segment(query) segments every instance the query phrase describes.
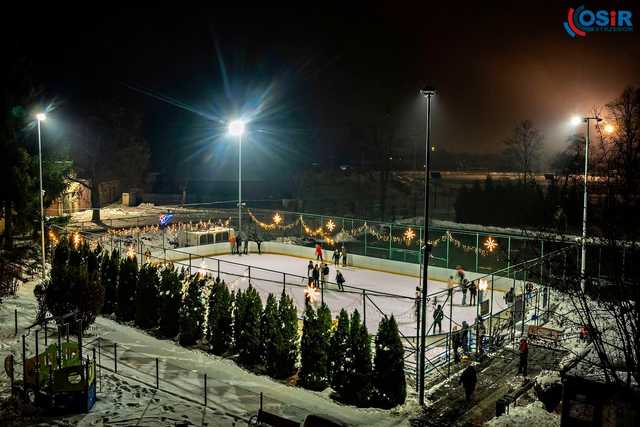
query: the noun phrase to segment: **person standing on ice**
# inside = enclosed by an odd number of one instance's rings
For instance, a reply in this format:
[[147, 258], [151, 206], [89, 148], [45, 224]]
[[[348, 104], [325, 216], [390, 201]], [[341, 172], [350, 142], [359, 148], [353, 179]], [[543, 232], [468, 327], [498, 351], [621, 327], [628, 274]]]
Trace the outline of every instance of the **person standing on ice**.
[[323, 265], [322, 272], [322, 285], [324, 286], [326, 285], [326, 281], [329, 276], [330, 272], [330, 270], [327, 264], [326, 263]]
[[474, 306], [476, 303], [477, 288], [475, 282], [472, 280], [469, 284], [470, 299], [469, 304], [470, 306]]
[[323, 260], [323, 254], [322, 247], [320, 243], [316, 243], [315, 252], [316, 256], [316, 260], [324, 261]]
[[229, 241], [231, 249], [231, 254], [235, 254], [236, 244], [236, 239], [235, 234], [230, 233], [229, 236]]
[[442, 333], [442, 328], [441, 324], [444, 317], [444, 313], [442, 308], [439, 304], [433, 314], [434, 322], [433, 330], [435, 334], [436, 325], [438, 328], [438, 333]]
[[522, 374], [526, 378], [528, 371], [528, 343], [526, 339], [522, 338], [519, 344], [519, 355], [520, 357], [518, 370], [518, 374]]
[[320, 270], [318, 264], [315, 264], [312, 274], [313, 275], [313, 279], [314, 287], [319, 287]]
[[340, 260], [340, 252], [338, 249], [334, 249], [332, 257], [335, 266], [339, 266]]
[[462, 384], [465, 391], [466, 402], [469, 403], [471, 402], [471, 398], [475, 389], [477, 382], [477, 375], [474, 366], [470, 364], [463, 372], [460, 377], [459, 383]]
[[461, 266], [457, 266], [457, 272], [458, 280], [459, 284], [462, 284], [465, 279], [465, 272], [463, 267]]
[[241, 255], [242, 242], [242, 238], [240, 233], [238, 233], [238, 235], [236, 238], [236, 253], [239, 255]]
[[344, 246], [343, 244], [341, 252], [342, 258], [342, 263], [343, 267], [346, 267], [347, 265], [347, 252]]
[[345, 279], [341, 272], [338, 270], [337, 269], [336, 278], [336, 282], [340, 291], [344, 291], [343, 284], [345, 283]]
[[307, 276], [309, 280], [309, 283], [311, 283], [312, 276], [313, 274], [313, 270], [314, 266], [312, 261], [310, 260], [307, 267]]
[[462, 304], [463, 306], [466, 305], [467, 287], [466, 283], [463, 283], [459, 286], [461, 287], [462, 297]]
[[243, 243], [243, 252], [246, 256], [248, 253], [248, 243], [249, 243], [248, 239], [245, 239]]
[[461, 338], [460, 333], [458, 329], [458, 326], [454, 326], [454, 329], [451, 335], [451, 343], [454, 353], [454, 361], [456, 364], [460, 362], [460, 358], [459, 349], [461, 345]]

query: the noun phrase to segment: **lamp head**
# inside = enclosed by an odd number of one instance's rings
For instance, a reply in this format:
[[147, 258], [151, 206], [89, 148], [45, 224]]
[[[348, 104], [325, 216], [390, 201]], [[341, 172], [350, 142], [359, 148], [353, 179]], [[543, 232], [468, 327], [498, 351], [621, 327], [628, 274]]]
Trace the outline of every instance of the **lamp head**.
[[574, 115], [570, 120], [570, 124], [573, 126], [578, 126], [583, 120], [583, 118], [577, 115]]
[[240, 136], [244, 133], [245, 129], [245, 123], [241, 120], [234, 120], [229, 123], [228, 130], [229, 134], [233, 136]]
[[425, 97], [432, 96], [436, 94], [435, 88], [428, 86], [420, 90], [420, 93]]
[[42, 112], [36, 114], [36, 119], [40, 122], [45, 121], [46, 119], [46, 114]]

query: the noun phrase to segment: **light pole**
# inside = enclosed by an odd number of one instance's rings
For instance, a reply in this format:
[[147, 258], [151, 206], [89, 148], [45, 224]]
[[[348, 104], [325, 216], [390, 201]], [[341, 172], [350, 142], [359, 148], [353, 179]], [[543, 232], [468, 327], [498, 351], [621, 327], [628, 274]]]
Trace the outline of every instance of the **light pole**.
[[46, 263], [45, 258], [45, 247], [44, 224], [43, 190], [42, 162], [41, 143], [41, 122], [46, 121], [46, 114], [41, 112], [36, 114], [37, 123], [38, 141], [39, 167], [39, 176], [40, 198], [40, 217], [41, 239], [41, 246], [42, 268], [42, 274], [43, 282], [45, 279], [45, 267]]
[[428, 87], [421, 90], [420, 92], [427, 100], [426, 130], [425, 165], [425, 199], [424, 222], [424, 245], [423, 260], [424, 266], [422, 271], [421, 307], [420, 344], [419, 373], [419, 404], [424, 407], [425, 371], [426, 318], [427, 293], [428, 289], [428, 265], [431, 252], [431, 245], [429, 242], [428, 222], [429, 214], [429, 180], [431, 165], [431, 98], [435, 93], [435, 89]]
[[242, 136], [245, 130], [245, 123], [241, 120], [234, 120], [229, 123], [228, 131], [231, 136], [236, 136], [238, 139], [239, 156], [238, 173], [238, 235], [241, 230], [241, 216], [242, 202], [241, 198], [242, 182]]
[[587, 216], [587, 212], [588, 192], [587, 188], [588, 172], [588, 161], [590, 137], [590, 130], [591, 120], [595, 121], [597, 125], [602, 119], [596, 116], [590, 117], [584, 117], [574, 116], [570, 122], [575, 126], [579, 125], [582, 122], [586, 124], [585, 143], [584, 179], [583, 209], [582, 228], [581, 251], [581, 265], [580, 269], [581, 281], [581, 289], [583, 293], [585, 289], [586, 253]]

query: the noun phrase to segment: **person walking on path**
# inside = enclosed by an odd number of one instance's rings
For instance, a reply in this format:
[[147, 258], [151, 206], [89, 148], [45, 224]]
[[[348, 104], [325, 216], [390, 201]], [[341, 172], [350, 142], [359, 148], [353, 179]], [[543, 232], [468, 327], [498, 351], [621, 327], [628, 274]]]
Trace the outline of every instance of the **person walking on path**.
[[462, 324], [461, 337], [461, 342], [463, 350], [464, 353], [467, 354], [469, 350], [468, 351], [469, 337], [469, 326], [467, 322], [463, 320]]
[[466, 402], [469, 403], [471, 402], [471, 398], [475, 389], [477, 382], [477, 376], [476, 371], [473, 365], [469, 364], [469, 366], [465, 369], [461, 375], [459, 380], [460, 384], [462, 384], [465, 391]]
[[335, 266], [339, 266], [340, 260], [340, 251], [337, 249], [336, 248], [333, 252], [332, 256], [334, 263]]
[[336, 282], [340, 291], [344, 291], [343, 284], [345, 283], [345, 279], [341, 272], [338, 270], [337, 269], [336, 278]]
[[454, 353], [454, 361], [456, 364], [460, 362], [460, 358], [459, 349], [461, 345], [461, 337], [459, 329], [458, 331], [458, 326], [454, 326], [454, 329], [451, 336], [451, 343]]
[[439, 332], [437, 333], [442, 333], [442, 328], [441, 324], [444, 317], [444, 313], [442, 308], [439, 304], [433, 314], [434, 322], [434, 334], [437, 325]]
[[315, 252], [316, 256], [316, 260], [324, 261], [323, 260], [323, 254], [322, 247], [320, 243], [316, 243]]
[[469, 304], [470, 306], [474, 306], [476, 304], [477, 288], [477, 287], [474, 281], [471, 281], [469, 284], [470, 299]]
[[519, 345], [519, 353], [520, 357], [518, 370], [518, 374], [522, 374], [526, 378], [528, 371], [528, 343], [526, 339], [522, 338]]

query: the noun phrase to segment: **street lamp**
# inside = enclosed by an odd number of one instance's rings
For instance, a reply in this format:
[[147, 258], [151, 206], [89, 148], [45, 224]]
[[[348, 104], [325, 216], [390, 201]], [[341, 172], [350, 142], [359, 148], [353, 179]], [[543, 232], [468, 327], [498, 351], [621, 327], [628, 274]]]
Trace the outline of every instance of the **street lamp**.
[[42, 269], [43, 282], [46, 278], [45, 273], [45, 267], [46, 263], [45, 258], [45, 247], [44, 226], [43, 187], [42, 164], [41, 141], [41, 122], [46, 121], [46, 115], [44, 112], [40, 112], [35, 115], [37, 122], [38, 143], [39, 165], [39, 176], [40, 198], [40, 211], [41, 245]]
[[580, 118], [579, 116], [574, 116], [571, 120], [571, 124], [575, 126], [579, 125], [582, 122], [586, 124], [585, 143], [584, 181], [583, 210], [581, 249], [581, 289], [584, 293], [585, 287], [586, 253], [586, 243], [587, 221], [587, 207], [588, 193], [587, 189], [588, 169], [589, 140], [590, 134], [590, 127], [592, 119], [597, 124], [603, 120], [597, 116]]
[[238, 172], [238, 234], [241, 230], [241, 207], [242, 209], [241, 194], [242, 170], [242, 137], [244, 133], [245, 129], [245, 125], [244, 121], [240, 120], [234, 120], [229, 123], [228, 132], [230, 135], [238, 138], [239, 157]]
[[424, 243], [423, 262], [424, 266], [422, 272], [421, 309], [421, 322], [420, 327], [421, 331], [420, 342], [419, 375], [419, 404], [424, 407], [425, 359], [426, 331], [426, 313], [428, 282], [428, 268], [429, 258], [431, 254], [431, 244], [429, 244], [428, 222], [429, 212], [429, 179], [431, 167], [431, 99], [435, 94], [435, 89], [431, 87], [427, 87], [419, 91], [421, 95], [426, 98], [427, 102], [426, 129], [425, 166], [425, 199], [424, 222]]

